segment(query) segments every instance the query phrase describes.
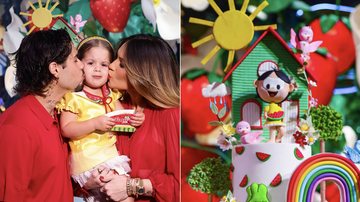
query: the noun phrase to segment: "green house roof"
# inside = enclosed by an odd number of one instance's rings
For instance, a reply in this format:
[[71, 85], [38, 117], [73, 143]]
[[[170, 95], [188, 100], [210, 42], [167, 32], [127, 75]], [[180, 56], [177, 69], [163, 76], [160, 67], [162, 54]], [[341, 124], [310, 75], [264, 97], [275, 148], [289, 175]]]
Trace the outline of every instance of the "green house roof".
[[[303, 66], [301, 61], [299, 60], [288, 46], [287, 44], [282, 38], [279, 34], [270, 27], [255, 41], [255, 42], [247, 51], [241, 58], [229, 71], [225, 76], [223, 80], [224, 83], [232, 74], [236, 68], [240, 66], [240, 64], [244, 61], [260, 42], [266, 42], [266, 41], [270, 36], [272, 41], [274, 38], [277, 42], [278, 43], [273, 43], [269, 45], [269, 49], [270, 48], [272, 52], [274, 52], [279, 48], [283, 48], [284, 51], [288, 53], [288, 56], [292, 58], [295, 62], [296, 66], [293, 66], [293, 71], [297, 71], [297, 69]], [[306, 71], [307, 74], [310, 79], [315, 81], [314, 77], [312, 76], [310, 72]], [[280, 44], [280, 46], [276, 45]]]

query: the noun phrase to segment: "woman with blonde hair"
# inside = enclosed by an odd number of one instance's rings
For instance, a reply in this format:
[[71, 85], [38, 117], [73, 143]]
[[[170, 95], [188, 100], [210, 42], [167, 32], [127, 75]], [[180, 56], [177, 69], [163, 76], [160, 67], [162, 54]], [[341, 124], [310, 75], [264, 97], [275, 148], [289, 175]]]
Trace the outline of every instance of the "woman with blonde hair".
[[118, 90], [126, 92], [123, 98], [122, 104], [127, 103], [129, 107], [143, 108], [146, 118], [142, 125], [131, 135], [124, 133], [118, 136], [117, 147], [120, 153], [129, 156], [132, 170], [129, 177], [116, 175], [112, 175], [110, 172], [102, 178], [100, 183], [106, 182], [102, 189], [112, 200], [117, 201], [123, 200], [129, 197], [134, 197], [136, 201], [165, 201], [174, 202], [179, 201], [179, 193], [180, 159], [179, 148], [180, 150], [179, 111], [180, 94], [179, 85], [179, 66], [175, 56], [170, 46], [165, 41], [160, 38], [148, 35], [140, 35], [132, 36], [123, 40], [119, 47], [116, 60], [109, 67], [109, 86]]

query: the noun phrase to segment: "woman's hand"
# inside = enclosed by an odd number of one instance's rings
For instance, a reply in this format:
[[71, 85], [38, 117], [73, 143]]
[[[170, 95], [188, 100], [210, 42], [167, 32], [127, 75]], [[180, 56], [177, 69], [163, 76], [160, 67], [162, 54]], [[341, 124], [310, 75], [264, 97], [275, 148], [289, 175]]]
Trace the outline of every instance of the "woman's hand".
[[92, 119], [95, 129], [96, 130], [104, 131], [105, 132], [110, 130], [115, 124], [115, 120], [112, 118], [108, 117], [104, 115], [100, 116], [99, 116]]
[[115, 175], [110, 173], [112, 172], [109, 172], [109, 174], [104, 176], [104, 178], [102, 178], [102, 182], [103, 182], [107, 183], [101, 188], [101, 191], [105, 193], [114, 201], [120, 201], [124, 200], [129, 197], [128, 196], [127, 193], [126, 184], [128, 177], [125, 175]]
[[143, 112], [143, 108], [137, 107], [136, 110], [135, 114], [130, 117], [130, 122], [132, 126], [136, 127], [141, 126], [145, 119], [145, 114]]
[[92, 172], [90, 177], [87, 181], [83, 188], [87, 190], [98, 188], [99, 188], [105, 185], [105, 182], [104, 182], [100, 180], [104, 178], [105, 174], [106, 176], [110, 171], [110, 169], [100, 166], [99, 166]]

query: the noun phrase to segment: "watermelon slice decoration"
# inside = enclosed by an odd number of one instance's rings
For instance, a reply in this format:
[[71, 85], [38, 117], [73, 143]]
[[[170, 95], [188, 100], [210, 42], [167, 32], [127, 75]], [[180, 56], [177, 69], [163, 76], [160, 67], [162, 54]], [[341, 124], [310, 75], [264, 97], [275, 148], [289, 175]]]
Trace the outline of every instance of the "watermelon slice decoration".
[[260, 161], [264, 162], [268, 160], [271, 156], [271, 155], [266, 153], [260, 152], [256, 152], [256, 156]]
[[301, 160], [305, 157], [304, 156], [301, 151], [297, 148], [295, 148], [294, 151], [294, 155], [296, 159]]
[[282, 178], [279, 172], [275, 177], [270, 184], [271, 187], [276, 187], [280, 185], [282, 181]]
[[248, 177], [246, 174], [241, 181], [239, 185], [241, 187], [246, 187], [248, 183]]
[[240, 146], [235, 148], [236, 153], [240, 155], [243, 154], [244, 150], [245, 152], [245, 147], [244, 146]]

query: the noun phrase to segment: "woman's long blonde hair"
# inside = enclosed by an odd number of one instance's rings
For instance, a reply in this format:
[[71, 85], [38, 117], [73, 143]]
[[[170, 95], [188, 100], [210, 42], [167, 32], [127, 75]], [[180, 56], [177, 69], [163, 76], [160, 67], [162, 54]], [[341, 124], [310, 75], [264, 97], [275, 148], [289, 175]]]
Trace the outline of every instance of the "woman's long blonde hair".
[[125, 68], [128, 80], [129, 87], [131, 87], [144, 98], [145, 98], [150, 105], [157, 108], [165, 108], [178, 107], [180, 100], [180, 92], [179, 88], [180, 82], [180, 73], [179, 66], [173, 51], [166, 41], [158, 37], [148, 35], [140, 34], [138, 35], [134, 35], [123, 40], [120, 45], [125, 47], [125, 53], [124, 58], [126, 58], [125, 64]]

